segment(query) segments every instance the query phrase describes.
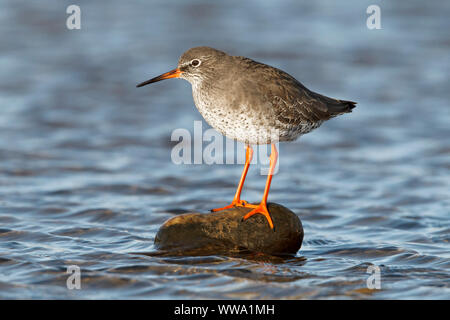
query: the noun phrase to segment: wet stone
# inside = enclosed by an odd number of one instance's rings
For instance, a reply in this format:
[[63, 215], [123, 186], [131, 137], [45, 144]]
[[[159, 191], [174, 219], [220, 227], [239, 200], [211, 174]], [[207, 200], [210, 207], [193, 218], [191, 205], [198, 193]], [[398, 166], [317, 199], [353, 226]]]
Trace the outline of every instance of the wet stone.
[[156, 249], [178, 255], [195, 255], [230, 254], [244, 251], [257, 252], [273, 255], [293, 255], [300, 249], [304, 235], [301, 221], [292, 211], [281, 205], [269, 202], [268, 208], [275, 226], [274, 230], [270, 229], [269, 225], [265, 217], [259, 214], [255, 215], [243, 222], [241, 218], [252, 209], [248, 208], [238, 207], [217, 212], [204, 214], [200, 213], [190, 213], [179, 215], [168, 220], [161, 226], [155, 238]]

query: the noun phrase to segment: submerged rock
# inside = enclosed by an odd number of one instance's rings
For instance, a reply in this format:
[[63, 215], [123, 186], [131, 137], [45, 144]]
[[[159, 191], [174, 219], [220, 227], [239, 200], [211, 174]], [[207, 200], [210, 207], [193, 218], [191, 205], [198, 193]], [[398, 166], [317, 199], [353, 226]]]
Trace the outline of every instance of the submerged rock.
[[293, 255], [300, 249], [304, 235], [301, 221], [293, 212], [281, 205], [269, 202], [268, 208], [275, 226], [274, 230], [270, 229], [269, 225], [265, 217], [259, 214], [253, 216], [243, 222], [242, 217], [252, 209], [248, 208], [238, 207], [217, 212], [204, 214], [198, 213], [183, 214], [170, 219], [161, 226], [155, 238], [155, 245], [157, 249], [180, 255], [201, 255], [234, 253], [244, 251], [259, 252], [274, 255]]

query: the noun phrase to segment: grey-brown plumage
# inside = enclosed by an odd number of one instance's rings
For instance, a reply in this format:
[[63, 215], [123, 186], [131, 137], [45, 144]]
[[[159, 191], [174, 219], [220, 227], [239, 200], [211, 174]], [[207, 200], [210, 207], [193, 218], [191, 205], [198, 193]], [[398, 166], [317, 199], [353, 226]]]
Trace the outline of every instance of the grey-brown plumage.
[[[314, 92], [308, 89], [292, 76], [281, 70], [241, 56], [231, 56], [221, 51], [208, 47], [196, 47], [188, 50], [179, 59], [178, 68], [171, 72], [178, 72], [178, 76], [171, 76], [185, 79], [192, 84], [193, 95], [195, 104], [201, 114], [210, 125], [226, 136], [250, 144], [266, 144], [281, 141], [290, 141], [320, 126], [324, 121], [341, 114], [350, 112], [355, 106], [355, 102], [330, 98]], [[140, 85], [162, 80], [159, 76]]]

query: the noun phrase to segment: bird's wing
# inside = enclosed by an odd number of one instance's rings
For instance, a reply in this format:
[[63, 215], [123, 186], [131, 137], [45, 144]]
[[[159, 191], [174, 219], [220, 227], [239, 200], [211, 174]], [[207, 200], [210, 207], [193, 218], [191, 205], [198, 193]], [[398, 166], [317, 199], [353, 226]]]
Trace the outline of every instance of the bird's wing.
[[252, 81], [258, 88], [259, 93], [263, 95], [272, 107], [275, 114], [280, 122], [288, 124], [293, 124], [303, 122], [314, 123], [327, 120], [340, 114], [350, 112], [355, 106], [356, 102], [335, 99], [327, 97], [309, 90], [293, 77], [282, 70], [245, 58], [240, 57], [244, 67], [247, 69], [248, 79]]

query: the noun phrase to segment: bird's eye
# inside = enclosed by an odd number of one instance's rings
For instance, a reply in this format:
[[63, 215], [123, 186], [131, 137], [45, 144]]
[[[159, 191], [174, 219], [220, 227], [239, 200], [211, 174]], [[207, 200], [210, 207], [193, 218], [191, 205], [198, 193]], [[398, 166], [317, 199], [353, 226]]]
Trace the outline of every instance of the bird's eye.
[[195, 67], [198, 67], [200, 64], [201, 63], [200, 60], [196, 59], [194, 59], [191, 61], [191, 65]]

